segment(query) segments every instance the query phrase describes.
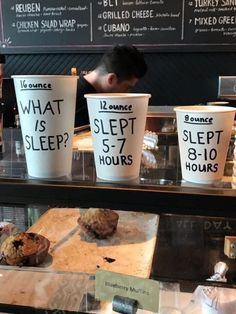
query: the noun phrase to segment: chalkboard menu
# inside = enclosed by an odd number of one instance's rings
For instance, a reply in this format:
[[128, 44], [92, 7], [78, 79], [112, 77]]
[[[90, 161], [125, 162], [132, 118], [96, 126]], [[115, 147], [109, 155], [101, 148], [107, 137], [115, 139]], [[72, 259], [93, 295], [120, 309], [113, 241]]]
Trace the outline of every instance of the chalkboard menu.
[[127, 43], [135, 45], [145, 50], [153, 51], [158, 50], [204, 50], [209, 49], [236, 50], [236, 0], [68, 0], [0, 0], [0, 39], [1, 53], [21, 53], [46, 52], [101, 51], [114, 44]]

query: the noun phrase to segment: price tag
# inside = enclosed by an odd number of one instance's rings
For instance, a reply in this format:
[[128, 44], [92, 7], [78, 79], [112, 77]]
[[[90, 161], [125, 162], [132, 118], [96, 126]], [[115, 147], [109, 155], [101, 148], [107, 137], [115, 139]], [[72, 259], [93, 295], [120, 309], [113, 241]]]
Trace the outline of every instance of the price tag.
[[103, 270], [100, 269], [96, 271], [95, 286], [95, 297], [100, 300], [104, 300], [112, 302], [115, 295], [117, 295], [130, 298], [138, 301], [138, 308], [154, 312], [158, 312], [159, 308], [159, 282], [149, 279], [145, 279], [137, 277]]

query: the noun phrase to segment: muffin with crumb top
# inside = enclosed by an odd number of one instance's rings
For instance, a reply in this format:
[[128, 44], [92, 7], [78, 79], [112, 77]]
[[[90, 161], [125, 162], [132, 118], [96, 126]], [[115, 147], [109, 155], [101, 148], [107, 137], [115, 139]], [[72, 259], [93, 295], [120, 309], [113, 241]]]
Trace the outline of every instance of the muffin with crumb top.
[[47, 255], [50, 244], [49, 240], [43, 236], [39, 234], [33, 233], [21, 232], [14, 235], [7, 237], [1, 246], [0, 253], [2, 258], [5, 263], [9, 265], [28, 266], [36, 266], [42, 263], [45, 259]]

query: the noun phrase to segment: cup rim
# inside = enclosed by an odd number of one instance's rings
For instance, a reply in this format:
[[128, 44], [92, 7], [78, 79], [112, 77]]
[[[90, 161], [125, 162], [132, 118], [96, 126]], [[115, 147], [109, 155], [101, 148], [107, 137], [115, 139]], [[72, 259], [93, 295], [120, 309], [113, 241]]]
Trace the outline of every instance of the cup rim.
[[105, 97], [112, 98], [135, 98], [146, 97], [151, 98], [151, 94], [147, 93], [89, 93], [84, 95], [85, 98], [107, 98]]
[[230, 103], [227, 101], [211, 101], [206, 103], [208, 107], [209, 106], [214, 106], [212, 105], [217, 106], [215, 105], [219, 106], [222, 106], [227, 105]]
[[204, 114], [213, 113], [232, 112], [236, 112], [236, 108], [227, 106], [214, 106], [196, 105], [188, 105], [186, 106], [178, 106], [174, 108], [174, 111], [179, 112], [184, 112], [199, 113]]

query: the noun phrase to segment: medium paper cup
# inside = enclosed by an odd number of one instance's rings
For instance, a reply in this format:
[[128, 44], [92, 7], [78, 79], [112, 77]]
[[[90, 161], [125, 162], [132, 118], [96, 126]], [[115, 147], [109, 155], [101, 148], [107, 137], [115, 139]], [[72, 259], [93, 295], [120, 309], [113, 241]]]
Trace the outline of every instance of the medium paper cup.
[[233, 125], [236, 109], [231, 107], [217, 106], [198, 106], [184, 106], [173, 108], [176, 112], [178, 137], [180, 153], [182, 176], [186, 181], [202, 184], [211, 184], [221, 180], [223, 176], [227, 153]]
[[77, 83], [77, 77], [73, 76], [41, 75], [13, 75], [14, 84], [16, 95], [18, 109], [19, 113], [27, 166], [29, 176], [40, 178], [48, 178], [68, 176], [71, 172], [72, 160], [72, 144], [74, 129], [75, 107]]
[[89, 94], [85, 95], [87, 102], [93, 143], [95, 162], [97, 177], [104, 180], [116, 181], [133, 180], [139, 176], [141, 158], [143, 141], [146, 119], [148, 104], [151, 94], [119, 93], [103, 94]]

